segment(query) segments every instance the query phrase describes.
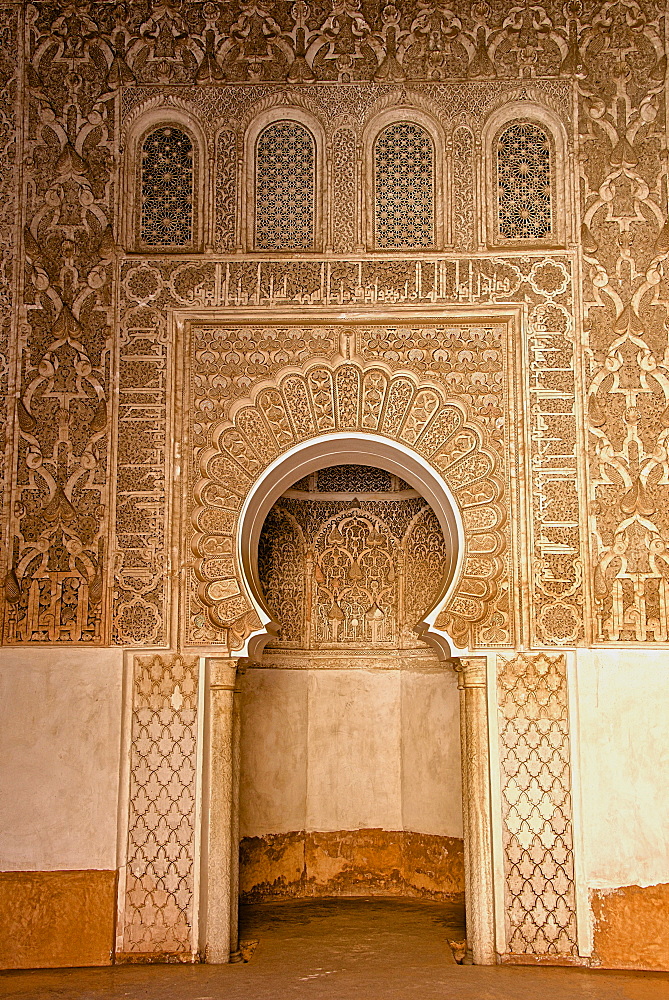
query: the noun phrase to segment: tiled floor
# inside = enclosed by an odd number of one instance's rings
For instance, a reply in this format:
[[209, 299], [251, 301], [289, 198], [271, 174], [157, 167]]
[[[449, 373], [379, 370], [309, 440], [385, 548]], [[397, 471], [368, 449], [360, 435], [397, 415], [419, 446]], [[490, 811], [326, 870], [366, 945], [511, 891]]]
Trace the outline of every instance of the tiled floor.
[[608, 1000], [669, 1000], [669, 974], [597, 971], [571, 968], [477, 967], [456, 965], [446, 941], [463, 936], [459, 909], [438, 904], [393, 899], [344, 899], [285, 903], [244, 908], [242, 940], [258, 942], [248, 963], [225, 966], [122, 966], [98, 969], [32, 971], [0, 973], [0, 996], [36, 1000], [217, 1000], [415, 1000]]

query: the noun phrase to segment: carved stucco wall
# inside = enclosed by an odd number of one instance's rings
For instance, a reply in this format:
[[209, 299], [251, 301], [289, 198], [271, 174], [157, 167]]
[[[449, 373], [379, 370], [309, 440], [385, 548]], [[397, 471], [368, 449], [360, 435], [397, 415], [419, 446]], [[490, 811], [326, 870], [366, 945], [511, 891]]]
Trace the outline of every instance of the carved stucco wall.
[[[4, 166], [0, 224], [2, 397], [13, 401], [3, 425], [3, 642], [237, 649], [257, 622], [230, 558], [236, 511], [255, 474], [241, 456], [248, 443], [256, 469], [329, 418], [333, 427], [364, 426], [365, 377], [411, 380], [414, 394], [436, 392], [439, 414], [458, 409], [491, 468], [481, 479], [508, 516], [496, 523], [495, 552], [469, 553], [465, 582], [444, 615], [456, 635], [479, 647], [667, 643], [667, 403], [667, 210], [664, 6], [649, 0], [533, 4], [489, 3], [378, 8], [345, 0], [334, 7], [201, 4], [5, 4], [1, 5], [0, 128]], [[244, 131], [255, 115], [281, 106], [315, 115], [322, 123], [327, 145], [325, 251], [319, 258], [275, 260], [245, 255]], [[510, 101], [529, 102], [561, 123], [566, 139], [566, 246], [489, 255], [485, 244], [486, 185], [482, 157], [486, 122]], [[399, 104], [431, 114], [443, 123], [445, 176], [444, 245], [438, 254], [366, 256], [364, 132], [373, 116]], [[156, 255], [143, 260], [122, 250], [132, 190], [124, 188], [124, 145], [143, 114], [167, 108], [193, 116], [207, 141], [205, 253], [186, 259]], [[285, 437], [273, 429], [231, 442], [236, 418], [256, 419], [257, 378], [273, 381], [274, 416], [286, 413]], [[361, 379], [355, 421], [332, 390], [308, 381], [314, 365], [326, 382], [341, 365]], [[193, 516], [216, 525], [196, 533], [220, 545], [218, 570], [188, 547]], [[464, 336], [430, 339], [441, 319], [416, 316], [423, 306], [442, 311]], [[385, 315], [383, 328], [352, 315], [344, 325], [331, 314], [358, 308]], [[477, 507], [469, 480], [456, 491], [467, 522]], [[310, 429], [298, 428], [292, 405], [302, 390]], [[301, 320], [283, 326], [266, 315], [292, 306]], [[340, 336], [353, 325], [356, 341], [340, 354]], [[381, 433], [400, 434], [410, 425], [400, 416]]]
[[[382, 16], [343, 4], [339, 11], [220, 9], [193, 2], [188, 11], [137, 4], [122, 19], [114, 5], [65, 9], [47, 2], [24, 7], [28, 69], [22, 90], [26, 119], [23, 154], [25, 276], [6, 284], [22, 298], [21, 337], [13, 342], [7, 374], [16, 388], [16, 434], [7, 439], [13, 510], [6, 559], [4, 642], [167, 642], [162, 573], [165, 532], [164, 442], [176, 363], [165, 328], [170, 307], [289, 303], [520, 303], [531, 312], [524, 327], [538, 403], [526, 408], [536, 421], [527, 438], [537, 446], [530, 467], [547, 488], [531, 492], [544, 523], [534, 561], [536, 640], [546, 644], [587, 640], [606, 641], [665, 641], [664, 413], [669, 387], [664, 366], [664, 270], [665, 246], [663, 21], [658, 7], [621, 2], [523, 7], [479, 4], [468, 13], [439, 8], [439, 15], [387, 9]], [[587, 487], [580, 464], [573, 471], [576, 414], [586, 410], [571, 400], [571, 358], [559, 360], [545, 338], [558, 336], [565, 352], [582, 327], [570, 303], [561, 315], [559, 257], [545, 267], [537, 299], [523, 261], [326, 262], [154, 261], [141, 265], [118, 258], [119, 186], [123, 128], [146, 104], [190, 108], [212, 138], [223, 121], [241, 123], [212, 146], [218, 214], [208, 244], [223, 252], [239, 245], [239, 160], [242, 129], [261, 108], [286, 104], [315, 111], [332, 137], [334, 164], [331, 246], [359, 250], [363, 207], [359, 136], [373, 112], [401, 103], [431, 108], [446, 128], [447, 175], [473, 196], [448, 195], [447, 239], [463, 249], [478, 246], [483, 192], [476, 175], [483, 123], [490, 112], [512, 99], [531, 100], [557, 114], [575, 140], [570, 181], [580, 192], [584, 358], [591, 438], [588, 572], [576, 527], [577, 497], [568, 495], [574, 478]], [[5, 116], [14, 113], [10, 44], [5, 45]], [[256, 15], [263, 25], [262, 55], [253, 49], [247, 28]], [[585, 615], [580, 578], [592, 586], [592, 614]], [[15, 32], [17, 8], [5, 6], [5, 31]], [[568, 511], [559, 528], [548, 528], [558, 507]], [[3, 201], [5, 218], [12, 221], [11, 197]], [[349, 229], [353, 202], [356, 232]]]
[[[401, 495], [401, 491], [382, 488], [391, 475], [370, 467], [346, 466], [320, 470], [316, 490], [301, 494], [296, 490], [278, 500], [266, 518], [259, 544], [259, 575], [267, 604], [280, 629], [268, 646], [301, 649], [376, 650], [380, 652], [416, 646], [415, 627], [437, 602], [442, 589], [445, 558], [445, 540], [434, 510], [419, 496]], [[347, 499], [336, 494], [351, 493]]]

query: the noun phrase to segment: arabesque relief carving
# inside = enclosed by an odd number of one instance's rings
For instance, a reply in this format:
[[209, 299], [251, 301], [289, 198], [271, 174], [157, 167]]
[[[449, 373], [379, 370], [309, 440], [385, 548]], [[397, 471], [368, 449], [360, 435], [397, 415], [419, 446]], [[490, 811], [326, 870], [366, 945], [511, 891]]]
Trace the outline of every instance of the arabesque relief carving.
[[[444, 537], [434, 510], [419, 496], [379, 489], [390, 476], [375, 468], [347, 466], [321, 470], [316, 491], [300, 495], [297, 490], [277, 501], [268, 516], [259, 543], [259, 573], [267, 605], [280, 628], [269, 647], [313, 649], [324, 648], [385, 650], [416, 647], [416, 626], [437, 601], [442, 589], [446, 558]], [[343, 486], [349, 493], [357, 485], [359, 495], [346, 499], [331, 495], [332, 486]]]
[[[525, 406], [532, 508], [528, 547], [532, 580], [529, 643], [668, 642], [665, 412], [669, 398], [666, 364], [666, 189], [663, 7], [651, 0], [531, 4], [491, 3], [381, 7], [344, 0], [320, 5], [151, 3], [129, 5], [37, 3], [3, 9], [2, 111], [8, 161], [23, 163], [22, 274], [9, 275], [5, 286], [18, 303], [6, 378], [15, 398], [6, 461], [11, 513], [4, 555], [4, 642], [166, 645], [175, 627], [168, 615], [177, 566], [165, 579], [167, 431], [173, 408], [172, 381], [177, 362], [167, 309], [257, 304], [489, 304], [514, 302], [523, 308], [532, 404]], [[373, 116], [399, 104], [444, 117], [448, 212], [445, 249], [438, 259], [262, 261], [211, 257], [241, 249], [242, 131], [264, 107], [302, 107], [325, 122], [331, 202], [326, 219], [324, 253], [363, 254], [364, 177], [362, 134]], [[581, 231], [577, 246], [582, 259], [587, 408], [581, 397], [579, 358], [571, 352], [582, 331], [570, 284], [574, 257], [549, 248], [527, 268], [531, 253], [498, 264], [471, 256], [484, 248], [485, 183], [481, 173], [482, 131], [488, 115], [511, 101], [532, 101], [562, 121], [569, 144], [565, 167]], [[119, 200], [126, 133], [149, 107], [174, 107], [201, 118], [206, 135], [207, 225], [202, 254], [180, 262], [156, 255], [144, 261], [123, 259]], [[22, 43], [16, 17], [25, 20], [25, 126], [20, 149], [13, 147], [15, 80], [11, 59]], [[584, 415], [591, 433], [587, 459], [582, 460], [577, 422]], [[578, 524], [589, 491], [588, 558]], [[2, 203], [8, 234], [15, 220], [11, 191]], [[544, 270], [536, 293], [528, 273]]]
[[[176, 356], [169, 310], [216, 309], [276, 308], [305, 304], [321, 307], [390, 303], [401, 307], [413, 303], [502, 307], [520, 302], [528, 304], [529, 407], [533, 517], [533, 571], [537, 586], [531, 628], [541, 642], [573, 643], [583, 634], [578, 498], [573, 455], [577, 433], [574, 391], [572, 296], [571, 270], [567, 256], [554, 258], [419, 261], [325, 261], [127, 262], [123, 268], [123, 328], [120, 361], [121, 400], [131, 401], [119, 429], [119, 462], [127, 453], [133, 468], [145, 464], [144, 490], [118, 490], [117, 506], [134, 530], [117, 530], [116, 582], [119, 596], [116, 627], [120, 641], [135, 642], [144, 628], [147, 643], [164, 642], [171, 581], [166, 575], [165, 481], [170, 480], [169, 459], [154, 428], [171, 420], [168, 378]], [[255, 379], [277, 374], [283, 365], [337, 354], [341, 330], [325, 323], [305, 329], [296, 323], [232, 327], [191, 322], [189, 357], [193, 461], [208, 443], [210, 430]], [[499, 437], [503, 414], [513, 411], [509, 381], [502, 376], [509, 346], [495, 333], [445, 332], [425, 323], [356, 327], [360, 358], [394, 368], [409, 367], [420, 377], [443, 379], [448, 393], [463, 394], [492, 436]], [[189, 618], [191, 643], [221, 642], [224, 638], [194, 607]], [[491, 645], [507, 643], [507, 611], [491, 618], [485, 641]], [[276, 439], [283, 450], [296, 440], [288, 428]], [[247, 491], [256, 473], [235, 466]], [[521, 347], [517, 341], [511, 352], [518, 364]], [[519, 399], [523, 375], [519, 373], [515, 391]], [[566, 446], [550, 444], [558, 433]], [[134, 396], [134, 384], [142, 385], [141, 396]]]
[[608, 3], [597, 9], [587, 30], [583, 30], [578, 88], [585, 324], [587, 334], [590, 495], [590, 532], [592, 559], [593, 635], [594, 641], [668, 641], [667, 595], [669, 526], [666, 498], [669, 468], [666, 443], [669, 382], [667, 363], [667, 197], [664, 10], [658, 4]]
[[13, 380], [13, 342], [16, 338], [17, 322], [16, 310], [18, 277], [21, 269], [20, 250], [16, 240], [20, 207], [19, 169], [21, 153], [17, 130], [20, 119], [19, 43], [21, 27], [18, 8], [0, 8], [0, 49], [2, 56], [0, 67], [0, 147], [2, 154], [3, 169], [0, 173], [0, 280], [3, 288], [0, 297], [0, 480], [2, 487], [2, 525], [0, 529], [0, 550], [4, 554], [0, 572], [5, 571], [7, 600], [15, 601], [18, 593], [18, 582], [13, 571], [13, 559], [6, 555], [11, 552], [13, 544], [8, 517], [9, 501], [13, 480], [13, 417], [9, 395]]

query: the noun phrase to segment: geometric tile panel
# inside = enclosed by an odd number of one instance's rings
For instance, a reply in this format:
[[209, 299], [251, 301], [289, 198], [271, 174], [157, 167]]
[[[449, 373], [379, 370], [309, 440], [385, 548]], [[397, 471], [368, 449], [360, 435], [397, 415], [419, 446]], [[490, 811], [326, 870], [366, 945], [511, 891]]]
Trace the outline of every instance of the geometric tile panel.
[[508, 662], [498, 656], [498, 697], [505, 894], [506, 947], [509, 954], [568, 956], [577, 954], [576, 927], [566, 663], [564, 655], [553, 656], [519, 654]]
[[197, 712], [198, 688], [198, 656], [161, 655], [135, 657], [134, 667], [126, 878], [121, 951], [125, 954], [177, 954], [189, 958], [198, 948], [193, 936]]

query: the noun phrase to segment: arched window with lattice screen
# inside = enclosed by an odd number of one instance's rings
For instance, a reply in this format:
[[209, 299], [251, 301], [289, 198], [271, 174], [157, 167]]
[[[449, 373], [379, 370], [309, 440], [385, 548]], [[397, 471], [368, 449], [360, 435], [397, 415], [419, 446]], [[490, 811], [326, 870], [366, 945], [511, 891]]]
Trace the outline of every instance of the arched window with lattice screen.
[[254, 247], [263, 250], [314, 250], [316, 242], [316, 146], [312, 133], [298, 121], [282, 120], [270, 124], [261, 131], [256, 142], [255, 169], [255, 202]]
[[547, 240], [554, 236], [553, 164], [554, 160], [551, 137], [544, 128], [533, 122], [515, 121], [500, 132], [495, 143], [496, 175], [496, 226], [498, 239], [515, 241], [524, 240]]
[[429, 249], [435, 246], [435, 157], [433, 140], [426, 130], [414, 122], [401, 120], [390, 124], [379, 133], [374, 144], [374, 246], [379, 249]]
[[185, 130], [172, 124], [162, 124], [148, 131], [141, 144], [140, 183], [141, 196], [139, 226], [140, 243], [146, 248], [167, 249], [192, 249], [196, 241], [195, 194], [196, 150], [193, 140]]

